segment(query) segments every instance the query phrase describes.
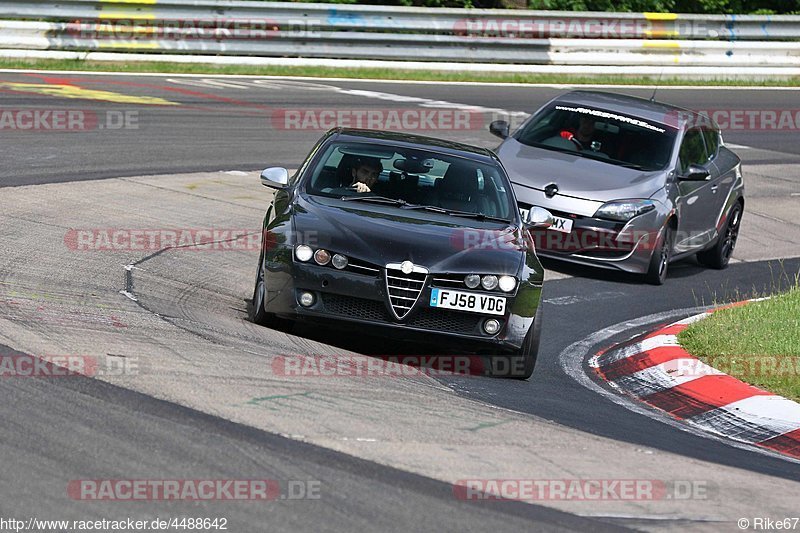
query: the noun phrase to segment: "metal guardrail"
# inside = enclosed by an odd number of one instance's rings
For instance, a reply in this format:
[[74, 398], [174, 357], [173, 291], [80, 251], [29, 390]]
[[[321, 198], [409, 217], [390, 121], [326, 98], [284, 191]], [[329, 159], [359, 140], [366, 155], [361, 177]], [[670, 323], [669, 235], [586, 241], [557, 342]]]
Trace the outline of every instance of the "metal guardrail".
[[289, 57], [574, 65], [800, 66], [800, 16], [685, 15], [644, 13], [597, 13], [469, 9], [439, 9], [375, 6], [215, 0], [90, 0], [40, 1], [22, 0], [0, 2], [0, 20], [0, 36], [0, 49], [208, 54], [237, 56]]

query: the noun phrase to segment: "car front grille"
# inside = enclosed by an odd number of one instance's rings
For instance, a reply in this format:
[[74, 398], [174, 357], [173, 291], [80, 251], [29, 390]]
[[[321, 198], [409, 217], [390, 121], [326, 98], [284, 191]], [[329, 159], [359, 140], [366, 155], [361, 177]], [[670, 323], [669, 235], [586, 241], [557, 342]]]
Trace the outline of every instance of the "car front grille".
[[339, 295], [328, 293], [323, 293], [322, 298], [326, 311], [335, 314], [359, 319], [384, 322], [389, 320], [388, 312], [383, 302], [379, 301]]
[[465, 274], [435, 274], [432, 279], [432, 285], [437, 287], [450, 288], [462, 289], [466, 288], [465, 281], [464, 282]]
[[[479, 326], [484, 317], [477, 314], [470, 314], [438, 309], [427, 309], [420, 310], [409, 318], [406, 324], [411, 327], [427, 330], [450, 333], [469, 334], [480, 334]], [[326, 311], [331, 314], [351, 318], [378, 322], [395, 323], [383, 303], [379, 301], [327, 293], [322, 293], [322, 301]]]
[[378, 277], [380, 272], [380, 268], [376, 265], [356, 259], [350, 258], [348, 264], [345, 269], [354, 273], [368, 275]]
[[418, 299], [421, 292], [424, 287], [427, 276], [427, 271], [414, 271], [408, 274], [402, 272], [399, 265], [393, 265], [391, 264], [386, 266], [386, 284], [391, 307], [393, 311], [398, 319], [403, 319], [413, 307]]
[[482, 316], [475, 314], [461, 313], [448, 311], [428, 309], [424, 309], [409, 319], [408, 324], [410, 326], [418, 328], [453, 333], [462, 333], [467, 334], [479, 332], [478, 327], [483, 318]]

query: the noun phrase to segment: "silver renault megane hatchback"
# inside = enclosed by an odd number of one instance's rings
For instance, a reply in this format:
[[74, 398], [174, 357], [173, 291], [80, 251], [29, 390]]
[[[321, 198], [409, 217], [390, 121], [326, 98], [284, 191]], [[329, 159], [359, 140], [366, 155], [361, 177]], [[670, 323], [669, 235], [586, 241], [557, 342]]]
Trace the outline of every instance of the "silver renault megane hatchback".
[[504, 140], [496, 152], [509, 173], [522, 213], [535, 206], [547, 209], [556, 217], [554, 226], [534, 232], [538, 255], [644, 275], [650, 283], [661, 285], [666, 279], [669, 262], [695, 254], [702, 264], [719, 270], [727, 266], [735, 246], [744, 207], [744, 190], [740, 158], [724, 145], [719, 129], [707, 116], [674, 106], [634, 97], [595, 91], [574, 91], [549, 101], [511, 134], [508, 122], [494, 121], [489, 130]]

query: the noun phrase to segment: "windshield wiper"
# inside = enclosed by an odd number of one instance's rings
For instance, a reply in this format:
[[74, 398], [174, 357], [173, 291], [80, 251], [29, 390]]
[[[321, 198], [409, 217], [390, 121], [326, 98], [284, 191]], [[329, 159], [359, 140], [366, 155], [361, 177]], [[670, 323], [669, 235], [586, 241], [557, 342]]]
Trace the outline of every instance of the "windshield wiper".
[[368, 196], [345, 196], [341, 197], [341, 201], [366, 201], [370, 202], [387, 204], [392, 205], [403, 206], [408, 205], [406, 201], [400, 199], [396, 199], [383, 196], [373, 195]]
[[452, 216], [462, 217], [467, 218], [473, 218], [479, 220], [487, 220], [503, 222], [507, 223], [511, 223], [510, 220], [499, 217], [492, 216], [482, 213], [478, 213], [463, 211], [447, 210], [447, 213]]
[[644, 171], [649, 170], [643, 166], [632, 163], [625, 162], [617, 160], [609, 160], [611, 161], [615, 164], [628, 168]]
[[403, 209], [412, 210], [426, 210], [445, 214], [449, 214], [448, 210], [443, 208], [431, 205], [417, 204], [406, 204]]
[[463, 211], [451, 210], [433, 205], [413, 204], [404, 200], [374, 195], [369, 196], [361, 196], [341, 197], [341, 201], [365, 201], [400, 206], [406, 210], [426, 210], [458, 217], [473, 218], [480, 220], [488, 220], [509, 223], [512, 221], [506, 219], [492, 216], [482, 213], [478, 213]]
[[484, 214], [464, 211], [450, 210], [438, 206], [418, 204], [407, 204], [403, 209], [412, 210], [426, 210], [449, 215], [454, 216], [473, 218], [480, 220], [491, 220], [505, 222], [510, 222], [509, 220]]

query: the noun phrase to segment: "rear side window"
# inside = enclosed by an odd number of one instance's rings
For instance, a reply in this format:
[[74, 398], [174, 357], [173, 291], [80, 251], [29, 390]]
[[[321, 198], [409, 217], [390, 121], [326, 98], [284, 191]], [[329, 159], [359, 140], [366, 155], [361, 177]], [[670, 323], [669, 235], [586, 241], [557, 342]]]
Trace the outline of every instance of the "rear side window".
[[685, 135], [681, 145], [679, 154], [680, 164], [680, 171], [684, 174], [688, 169], [689, 165], [693, 164], [704, 165], [709, 159], [706, 149], [703, 134], [700, 129], [690, 129]]

